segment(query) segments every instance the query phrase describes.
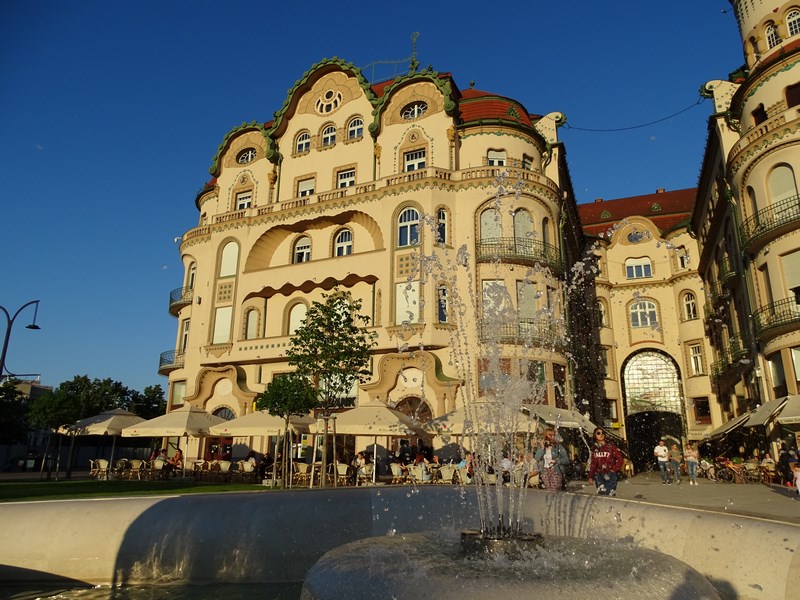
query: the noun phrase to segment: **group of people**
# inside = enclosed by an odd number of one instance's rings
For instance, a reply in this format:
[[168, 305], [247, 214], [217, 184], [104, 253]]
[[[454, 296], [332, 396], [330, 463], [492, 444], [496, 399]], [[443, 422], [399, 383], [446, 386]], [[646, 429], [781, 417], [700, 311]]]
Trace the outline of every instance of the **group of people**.
[[671, 447], [667, 447], [665, 438], [661, 438], [655, 447], [653, 453], [659, 468], [663, 485], [671, 484], [674, 479], [676, 484], [681, 484], [681, 466], [685, 464], [690, 485], [698, 485], [697, 481], [698, 469], [700, 462], [699, 452], [692, 442], [688, 443], [683, 454], [677, 444], [672, 442]]

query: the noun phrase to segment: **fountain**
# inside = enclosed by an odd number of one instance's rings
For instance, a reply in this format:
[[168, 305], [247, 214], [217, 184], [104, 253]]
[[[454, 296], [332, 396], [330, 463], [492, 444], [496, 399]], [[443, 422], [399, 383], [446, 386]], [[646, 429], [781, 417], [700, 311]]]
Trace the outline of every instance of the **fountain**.
[[[518, 285], [519, 298], [514, 303], [504, 282], [502, 232], [497, 240], [495, 257], [481, 260], [494, 270], [492, 282], [482, 281], [481, 297], [476, 297], [474, 277], [478, 272], [465, 245], [452, 254], [440, 243], [430, 255], [419, 254], [407, 282], [409, 291], [417, 280], [438, 289], [446, 282], [452, 363], [463, 383], [459, 391], [467, 419], [464, 433], [474, 457], [475, 485], [466, 488], [477, 495], [477, 529], [466, 529], [454, 536], [452, 531], [397, 534], [359, 540], [329, 551], [311, 568], [304, 581], [303, 600], [349, 597], [409, 598], [432, 592], [438, 597], [469, 598], [504, 598], [513, 593], [558, 593], [569, 598], [591, 593], [601, 586], [611, 591], [611, 597], [627, 598], [646, 587], [648, 598], [719, 598], [711, 584], [694, 569], [671, 557], [624, 542], [594, 542], [534, 533], [524, 514], [539, 424], [526, 413], [526, 407], [545, 400], [546, 382], [509, 376], [507, 365], [514, 361], [525, 374], [545, 356], [559, 353], [569, 347], [558, 285], [568, 295], [574, 282], [561, 283], [548, 266], [537, 263], [529, 268]], [[508, 192], [501, 176], [493, 202], [495, 218], [518, 209], [522, 182]], [[548, 298], [530, 319], [521, 318], [519, 306], [525, 293], [539, 297], [535, 282], [548, 284]], [[517, 458], [514, 487], [499, 476], [501, 461], [510, 455]], [[479, 386], [469, 371], [478, 363], [483, 366]], [[578, 263], [572, 276], [583, 276], [584, 263]], [[436, 232], [435, 219], [426, 219], [433, 236]]]

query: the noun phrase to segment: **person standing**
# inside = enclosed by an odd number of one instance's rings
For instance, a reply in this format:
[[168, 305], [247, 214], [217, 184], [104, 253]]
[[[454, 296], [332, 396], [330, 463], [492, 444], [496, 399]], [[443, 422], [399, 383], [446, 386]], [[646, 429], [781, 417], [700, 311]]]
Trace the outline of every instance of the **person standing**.
[[690, 441], [684, 453], [684, 458], [686, 463], [689, 480], [689, 485], [698, 485], [697, 480], [697, 475], [699, 463], [699, 452]]
[[670, 467], [674, 474], [675, 480], [678, 485], [681, 483], [681, 465], [683, 461], [683, 456], [677, 444], [673, 443], [669, 452], [669, 457]]
[[598, 495], [616, 496], [618, 473], [624, 462], [624, 457], [615, 444], [606, 440], [605, 431], [599, 427], [594, 430], [594, 441], [590, 456], [589, 478], [594, 480]]
[[534, 457], [537, 462], [541, 479], [545, 489], [552, 490], [561, 490], [563, 481], [564, 470], [569, 461], [569, 457], [565, 448], [556, 439], [556, 433], [554, 428], [548, 428], [544, 433], [543, 439], [539, 442], [539, 446], [536, 451]]
[[666, 446], [665, 439], [660, 439], [657, 446], [654, 449], [653, 453], [657, 460], [662, 479], [662, 484], [667, 484], [671, 483], [668, 470], [669, 464], [669, 450]]

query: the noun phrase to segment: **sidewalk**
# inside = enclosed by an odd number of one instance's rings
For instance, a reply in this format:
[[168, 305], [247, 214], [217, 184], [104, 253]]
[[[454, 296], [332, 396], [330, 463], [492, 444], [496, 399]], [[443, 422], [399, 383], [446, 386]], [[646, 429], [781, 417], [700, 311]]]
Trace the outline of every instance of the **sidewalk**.
[[[618, 484], [617, 497], [623, 499], [663, 505], [684, 507], [774, 520], [791, 523], [800, 524], [800, 497], [794, 488], [788, 488], [777, 485], [757, 484], [726, 484], [699, 478], [697, 486], [690, 486], [687, 478], [683, 479], [681, 484], [662, 485], [660, 475], [656, 473], [643, 473], [632, 478], [623, 480]], [[585, 494], [595, 494], [595, 487], [585, 482], [571, 482], [568, 487], [569, 491]]]

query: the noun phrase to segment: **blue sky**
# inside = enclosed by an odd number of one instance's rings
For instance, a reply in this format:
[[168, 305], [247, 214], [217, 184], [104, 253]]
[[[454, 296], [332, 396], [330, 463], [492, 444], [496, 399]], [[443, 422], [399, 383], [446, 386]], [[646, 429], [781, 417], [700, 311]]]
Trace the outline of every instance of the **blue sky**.
[[[410, 56], [412, 31], [421, 33], [416, 48], [421, 65], [452, 73], [462, 89], [474, 79], [476, 88], [515, 98], [533, 113], [566, 112], [569, 127], [560, 130], [578, 200], [609, 199], [696, 186], [712, 104], [708, 100], [665, 122], [622, 132], [589, 132], [584, 129], [622, 129], [653, 122], [696, 104], [702, 83], [724, 78], [743, 63], [739, 33], [728, 0], [637, 1], [509, 4], [462, 3], [382, 4], [359, 1], [343, 3], [185, 0], [124, 2], [7, 0], [0, 5], [0, 163], [6, 176], [0, 190], [0, 304], [13, 312], [28, 300], [39, 299], [38, 332], [23, 328], [34, 314], [30, 308], [19, 316], [12, 331], [6, 366], [15, 373], [41, 373], [43, 384], [54, 386], [77, 375], [115, 379], [134, 389], [167, 381], [157, 374], [158, 354], [174, 347], [177, 323], [167, 312], [169, 292], [183, 283], [178, 248], [172, 240], [197, 223], [194, 195], [207, 180], [212, 157], [226, 132], [246, 121], [269, 121], [298, 77], [321, 59], [338, 56], [360, 67]], [[380, 81], [404, 70], [406, 63], [365, 68], [366, 77]]]

